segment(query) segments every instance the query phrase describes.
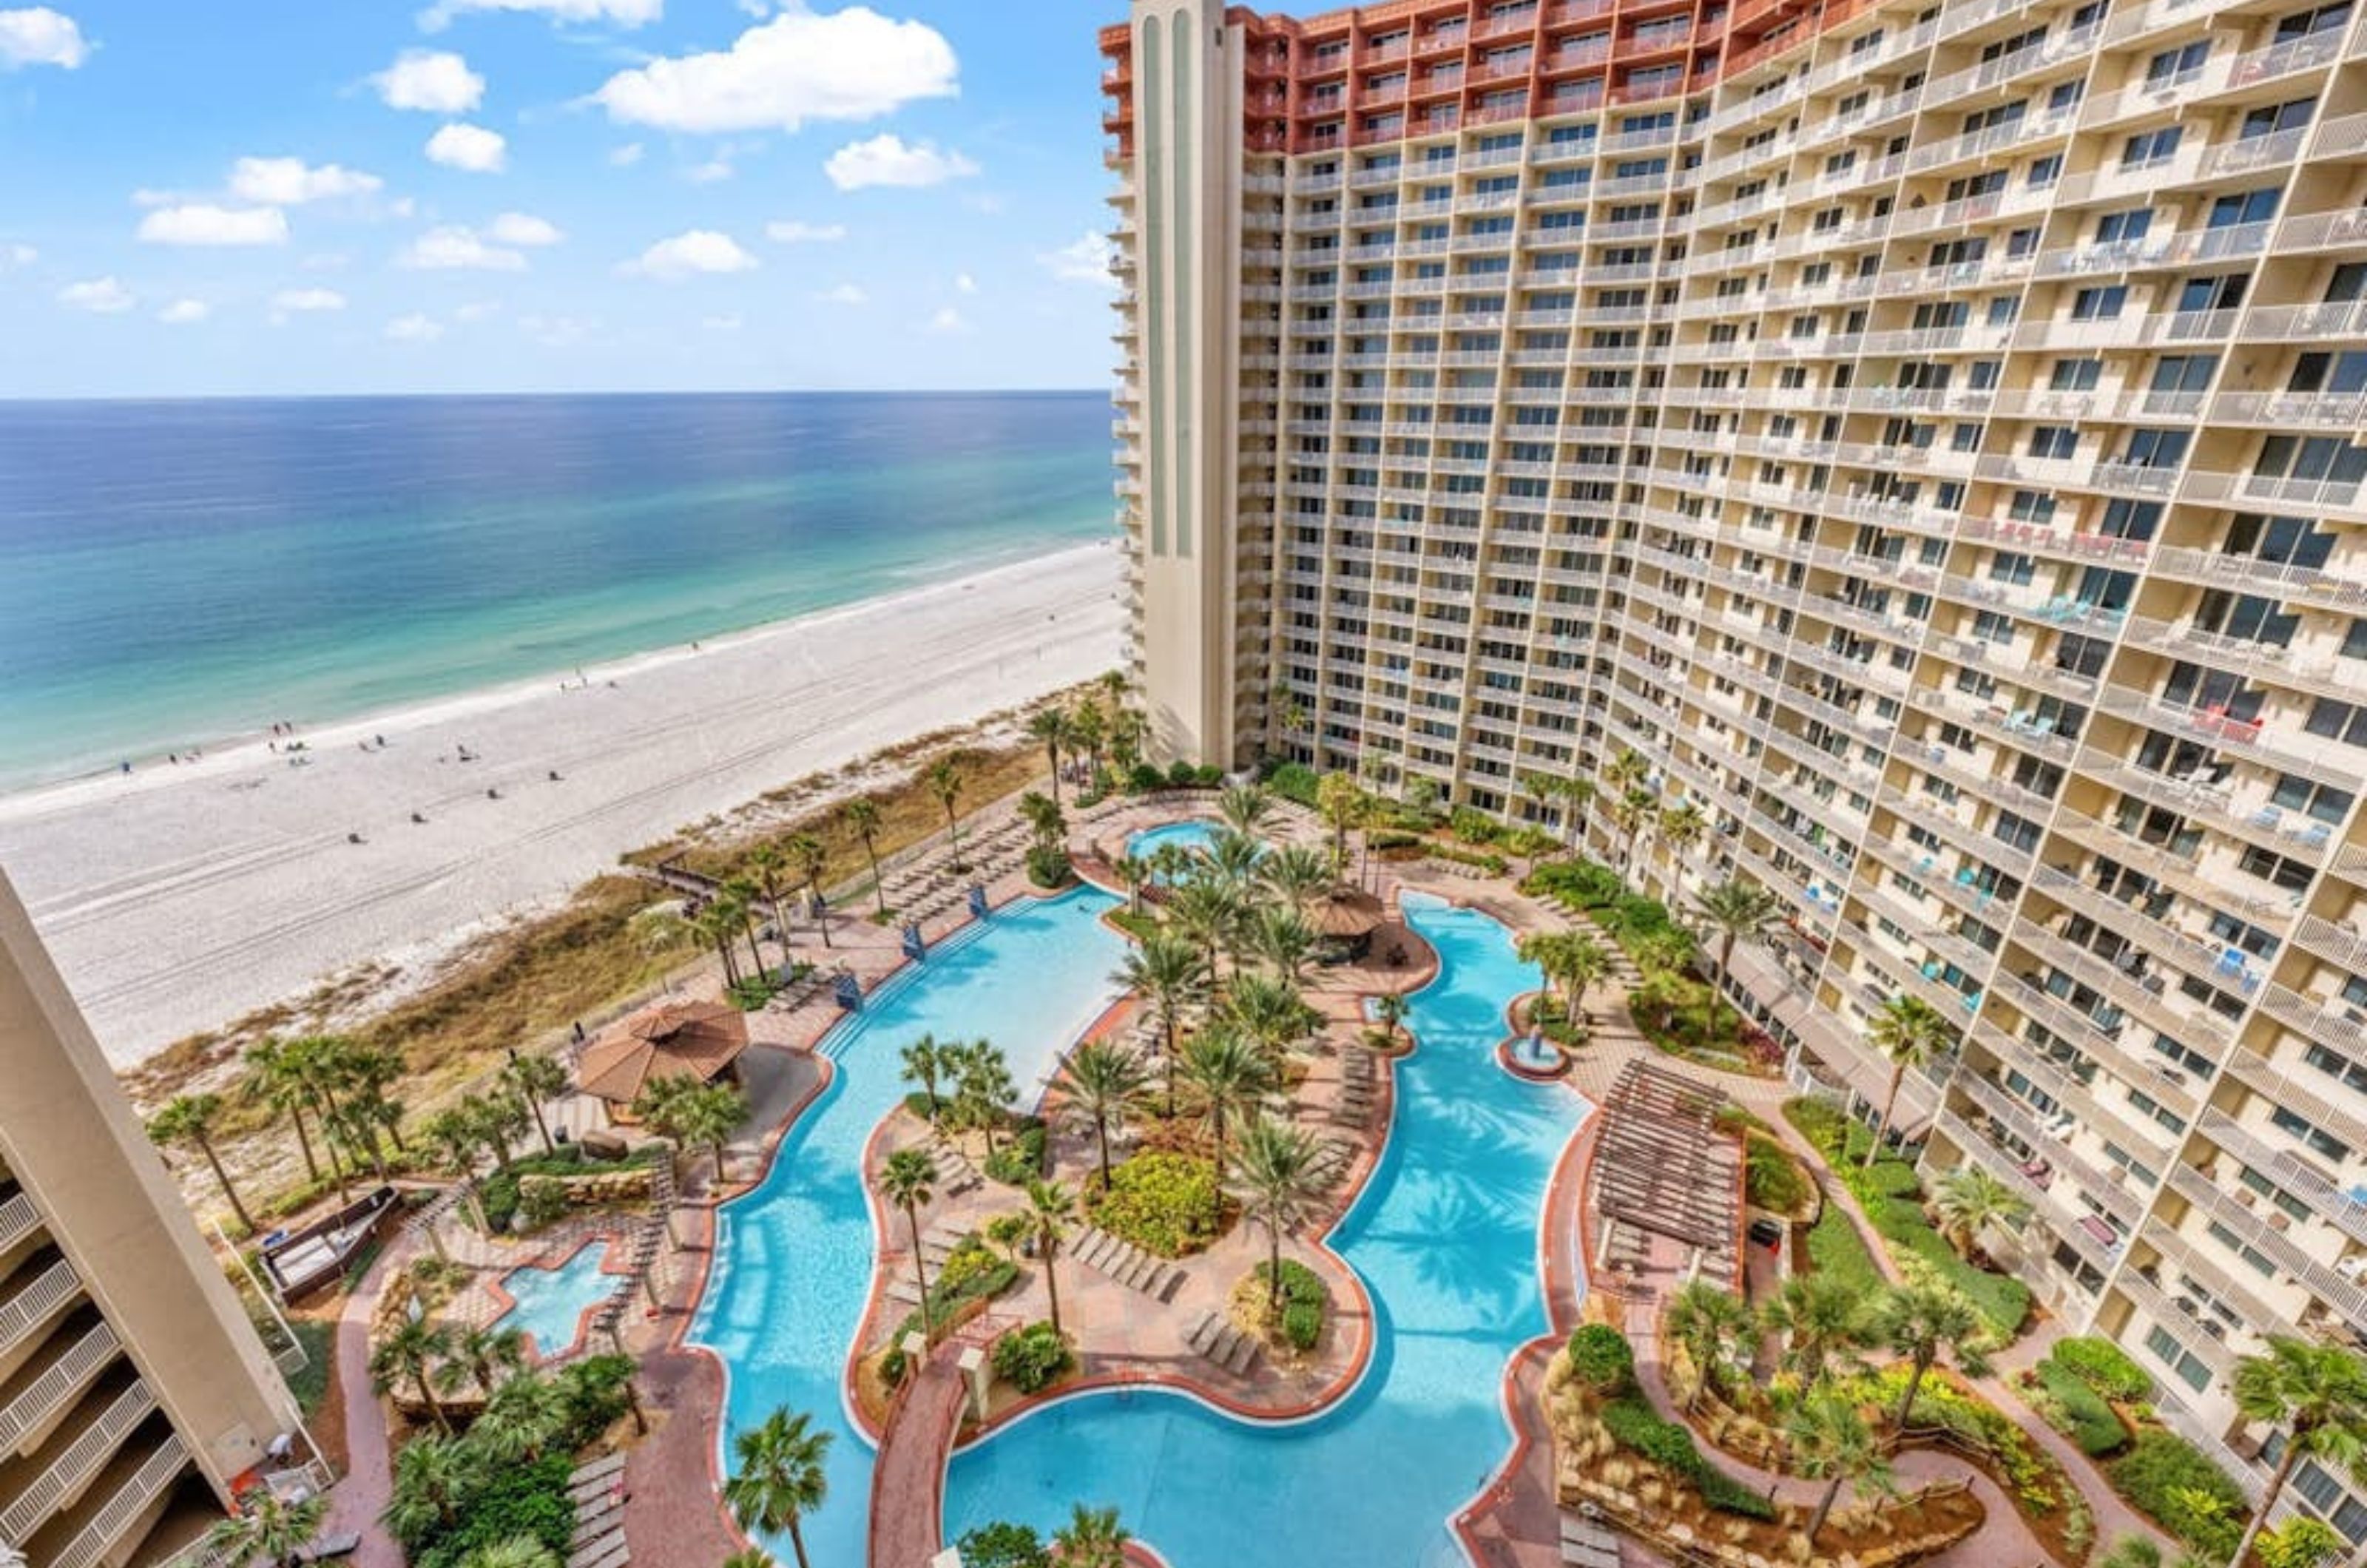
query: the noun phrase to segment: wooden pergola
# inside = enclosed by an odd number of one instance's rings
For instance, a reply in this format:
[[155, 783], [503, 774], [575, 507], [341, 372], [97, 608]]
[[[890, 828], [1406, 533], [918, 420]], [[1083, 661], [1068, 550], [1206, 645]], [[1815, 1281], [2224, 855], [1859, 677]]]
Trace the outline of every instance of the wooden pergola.
[[1591, 1195], [1602, 1220], [1604, 1253], [1614, 1260], [1621, 1248], [1620, 1229], [1665, 1237], [1694, 1249], [1701, 1273], [1730, 1288], [1738, 1283], [1743, 1211], [1740, 1180], [1743, 1164], [1737, 1140], [1717, 1129], [1717, 1111], [1724, 1098], [1715, 1088], [1639, 1060], [1623, 1069], [1603, 1108], [1604, 1123], [1592, 1167]]

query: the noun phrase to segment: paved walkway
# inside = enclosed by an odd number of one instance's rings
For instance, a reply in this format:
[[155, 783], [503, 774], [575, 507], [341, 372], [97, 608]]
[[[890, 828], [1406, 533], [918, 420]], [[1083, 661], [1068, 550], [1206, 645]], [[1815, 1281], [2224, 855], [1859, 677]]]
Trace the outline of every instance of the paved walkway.
[[378, 1519], [391, 1495], [391, 1455], [384, 1402], [373, 1392], [368, 1368], [368, 1325], [390, 1272], [404, 1265], [401, 1245], [390, 1246], [346, 1300], [334, 1332], [334, 1372], [342, 1394], [347, 1472], [330, 1493], [324, 1533], [357, 1532], [362, 1545], [348, 1561], [357, 1568], [403, 1568], [405, 1557]]
[[886, 1436], [874, 1460], [868, 1529], [869, 1568], [927, 1568], [941, 1549], [944, 1489], [947, 1461], [962, 1422], [968, 1392], [957, 1361], [962, 1341], [954, 1338], [937, 1347], [890, 1412]]

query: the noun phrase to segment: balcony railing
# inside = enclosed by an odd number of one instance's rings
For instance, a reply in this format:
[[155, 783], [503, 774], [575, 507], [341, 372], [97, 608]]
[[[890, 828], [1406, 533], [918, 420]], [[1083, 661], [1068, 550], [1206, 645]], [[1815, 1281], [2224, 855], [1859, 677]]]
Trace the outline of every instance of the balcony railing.
[[83, 1428], [41, 1473], [34, 1478], [0, 1513], [0, 1540], [25, 1540], [57, 1510], [62, 1501], [85, 1485], [118, 1450], [127, 1436], [156, 1407], [156, 1400], [143, 1380], [136, 1380], [120, 1391], [88, 1426]]

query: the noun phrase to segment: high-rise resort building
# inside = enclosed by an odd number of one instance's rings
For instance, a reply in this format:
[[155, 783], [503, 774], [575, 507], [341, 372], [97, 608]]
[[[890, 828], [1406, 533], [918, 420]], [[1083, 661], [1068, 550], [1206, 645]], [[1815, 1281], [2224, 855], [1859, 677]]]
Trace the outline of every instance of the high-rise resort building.
[[0, 1558], [40, 1568], [110, 1568], [162, 1562], [265, 1464], [275, 1439], [296, 1427], [295, 1405], [215, 1258], [210, 1254], [14, 892], [0, 876]]
[[[1164, 750], [1229, 764], [1280, 754], [1518, 819], [1557, 817], [1523, 786], [1530, 774], [1595, 779], [1632, 748], [1660, 803], [1696, 802], [1715, 830], [1682, 858], [1645, 832], [1635, 873], [1664, 897], [1729, 872], [1774, 888], [1790, 907], [1779, 945], [1738, 958], [1740, 993], [1789, 1045], [1794, 1078], [1880, 1096], [1887, 1068], [1859, 1042], [1870, 1009], [1903, 991], [1944, 1011], [1957, 1048], [1908, 1077], [1901, 1111], [1931, 1166], [1976, 1161], [2033, 1202], [2020, 1265], [2060, 1315], [2124, 1343], [2158, 1380], [2164, 1415], [2257, 1484], [2270, 1454], [2232, 1409], [2228, 1371], [2271, 1331], [2367, 1340], [2367, 17], [2348, 0], [1408, 0], [1292, 20], [1190, 0], [1138, 0], [1101, 38], [1123, 292], [1117, 403], [1138, 677]], [[2367, 1539], [2367, 1494], [2308, 1461], [2302, 1497], [2354, 1540]], [[1584, 814], [1598, 858], [1615, 854], [1601, 809]]]

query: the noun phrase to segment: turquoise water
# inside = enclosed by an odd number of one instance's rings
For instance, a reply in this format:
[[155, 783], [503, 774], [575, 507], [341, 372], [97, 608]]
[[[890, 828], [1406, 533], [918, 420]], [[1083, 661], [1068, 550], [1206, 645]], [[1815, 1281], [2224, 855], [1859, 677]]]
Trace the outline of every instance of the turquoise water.
[[214, 400], [183, 402], [0, 403], [0, 789], [263, 729], [271, 720], [324, 721], [686, 643], [1109, 535], [1108, 401], [1104, 394], [781, 395]]
[[1164, 824], [1139, 830], [1129, 836], [1126, 845], [1127, 854], [1138, 858], [1148, 858], [1166, 847], [1172, 846], [1188, 852], [1205, 854], [1210, 851], [1217, 825], [1208, 820], [1196, 818]]
[[[1124, 942], [1098, 919], [1118, 900], [1086, 887], [1049, 900], [1016, 902], [934, 950], [924, 964], [907, 969], [826, 1036], [818, 1047], [836, 1066], [832, 1084], [789, 1131], [764, 1185], [720, 1211], [710, 1282], [690, 1337], [718, 1353], [730, 1370], [722, 1453], [729, 1472], [730, 1435], [782, 1406], [810, 1414], [819, 1427], [836, 1434], [828, 1465], [829, 1498], [802, 1529], [816, 1563], [859, 1564], [864, 1559], [872, 1451], [844, 1418], [842, 1371], [868, 1291], [876, 1240], [859, 1176], [862, 1150], [875, 1126], [907, 1093], [898, 1053], [924, 1032], [942, 1039], [988, 1037], [1007, 1053], [1024, 1100], [1111, 998]], [[792, 1561], [786, 1540], [771, 1542], [782, 1562]]]
[[572, 1347], [580, 1336], [583, 1315], [606, 1299], [618, 1284], [620, 1277], [602, 1272], [607, 1243], [589, 1242], [556, 1268], [527, 1267], [514, 1270], [503, 1280], [503, 1287], [514, 1298], [514, 1305], [496, 1321], [503, 1325], [518, 1327], [532, 1337], [536, 1355], [545, 1358], [559, 1355]]
[[1538, 1276], [1536, 1224], [1552, 1167], [1586, 1108], [1565, 1088], [1516, 1081], [1493, 1062], [1509, 998], [1541, 983], [1536, 970], [1518, 961], [1505, 929], [1486, 916], [1410, 893], [1402, 899], [1410, 924], [1440, 951], [1441, 977], [1413, 997], [1408, 1021], [1421, 1047], [1399, 1066], [1399, 1093], [1387, 1157], [1332, 1241], [1375, 1297], [1378, 1342], [1368, 1372], [1347, 1402], [1308, 1424], [1253, 1427], [1160, 1390], [1088, 1394], [1037, 1413], [957, 1455], [948, 1473], [947, 1536], [995, 1518], [1018, 1518], [1048, 1532], [1080, 1502], [1116, 1506], [1126, 1524], [1179, 1568], [1224, 1568], [1249, 1562], [1313, 1568], [1463, 1564], [1467, 1559], [1444, 1522], [1482, 1486], [1510, 1446], [1499, 1389], [1509, 1355], [1546, 1327]]

